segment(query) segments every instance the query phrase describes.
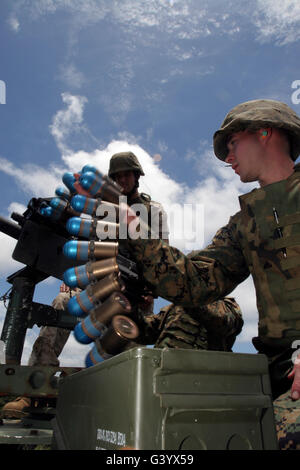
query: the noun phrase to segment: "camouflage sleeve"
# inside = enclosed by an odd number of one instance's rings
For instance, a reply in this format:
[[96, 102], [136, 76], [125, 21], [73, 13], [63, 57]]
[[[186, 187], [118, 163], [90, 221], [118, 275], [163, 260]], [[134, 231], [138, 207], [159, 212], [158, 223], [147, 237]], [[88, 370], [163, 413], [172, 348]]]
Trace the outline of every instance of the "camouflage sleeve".
[[219, 350], [230, 351], [235, 341], [237, 335], [239, 335], [242, 329], [244, 323], [240, 307], [233, 297], [225, 297], [224, 299], [216, 301], [206, 305], [205, 307], [200, 308], [200, 312], [203, 323], [207, 327], [208, 341], [208, 349], [213, 350]]
[[216, 301], [206, 305], [200, 306], [196, 309], [184, 309], [183, 307], [172, 304], [162, 308], [158, 314], [151, 314], [142, 316], [139, 323], [141, 334], [138, 341], [143, 344], [155, 344], [155, 347], [160, 347], [204, 349], [230, 351], [235, 341], [236, 337], [241, 331], [243, 324], [242, 314], [239, 306], [233, 298], [227, 297], [221, 300]]
[[230, 219], [229, 224], [218, 231], [210, 245], [201, 251], [193, 252], [187, 256], [175, 248], [160, 240], [146, 239], [129, 240], [129, 244], [132, 255], [138, 264], [145, 281], [150, 284], [156, 295], [160, 296], [178, 305], [195, 308], [202, 304], [206, 304], [224, 297], [230, 293], [236, 286], [247, 278], [249, 271], [236, 234], [235, 216]]

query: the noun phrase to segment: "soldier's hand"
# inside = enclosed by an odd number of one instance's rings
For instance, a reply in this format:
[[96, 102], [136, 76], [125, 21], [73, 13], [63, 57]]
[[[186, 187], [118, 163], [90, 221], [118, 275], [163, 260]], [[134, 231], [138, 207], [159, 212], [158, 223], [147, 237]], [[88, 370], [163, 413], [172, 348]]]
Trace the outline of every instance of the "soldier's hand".
[[298, 400], [300, 397], [300, 353], [296, 358], [292, 372], [288, 375], [288, 378], [293, 379], [293, 382], [291, 390], [291, 398], [294, 400]]
[[79, 181], [80, 175], [80, 173], [74, 173], [74, 176], [76, 180], [73, 184], [73, 186], [77, 193], [84, 196], [89, 197], [91, 197], [90, 193], [84, 189], [81, 185]]
[[68, 286], [64, 283], [63, 282], [60, 286], [60, 292], [63, 293], [67, 293], [71, 291], [69, 290], [71, 290], [69, 286]]

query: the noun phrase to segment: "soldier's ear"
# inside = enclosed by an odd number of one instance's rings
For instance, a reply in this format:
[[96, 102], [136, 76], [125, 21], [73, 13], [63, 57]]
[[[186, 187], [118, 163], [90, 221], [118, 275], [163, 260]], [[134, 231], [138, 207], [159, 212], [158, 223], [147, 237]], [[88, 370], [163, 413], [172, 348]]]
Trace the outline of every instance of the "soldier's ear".
[[266, 129], [262, 129], [259, 131], [261, 139], [264, 140], [265, 140], [269, 137], [270, 137], [272, 133], [272, 129], [270, 128]]

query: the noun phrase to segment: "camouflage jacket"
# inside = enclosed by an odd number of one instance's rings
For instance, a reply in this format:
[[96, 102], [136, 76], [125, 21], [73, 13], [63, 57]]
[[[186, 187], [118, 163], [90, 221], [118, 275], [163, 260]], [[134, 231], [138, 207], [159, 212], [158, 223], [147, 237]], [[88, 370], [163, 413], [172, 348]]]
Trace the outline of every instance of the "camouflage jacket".
[[195, 308], [199, 305], [220, 299], [227, 295], [251, 273], [255, 284], [259, 317], [259, 337], [268, 344], [290, 345], [293, 339], [300, 338], [300, 165], [296, 165], [294, 173], [287, 179], [255, 190], [239, 198], [241, 210], [230, 219], [228, 224], [217, 232], [211, 244], [202, 250], [193, 252], [186, 256], [177, 249], [169, 246], [160, 240], [133, 240], [129, 242], [133, 256], [140, 265], [144, 278], [154, 289], [156, 294], [169, 300], [178, 305]]

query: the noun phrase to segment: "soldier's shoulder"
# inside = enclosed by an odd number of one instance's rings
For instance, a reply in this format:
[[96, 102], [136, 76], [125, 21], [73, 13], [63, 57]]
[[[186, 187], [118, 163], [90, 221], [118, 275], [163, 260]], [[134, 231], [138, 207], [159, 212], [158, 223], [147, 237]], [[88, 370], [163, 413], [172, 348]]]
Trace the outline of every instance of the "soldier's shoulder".
[[238, 212], [231, 216], [229, 219], [228, 224], [224, 227], [231, 227], [237, 225], [241, 222], [242, 218], [241, 219], [242, 213], [242, 211], [238, 211]]
[[140, 193], [141, 200], [142, 199], [145, 201], [150, 203], [151, 201], [151, 196], [145, 193]]
[[161, 211], [163, 210], [163, 208], [162, 204], [158, 202], [151, 199], [151, 196], [145, 193], [140, 193], [140, 198], [142, 199], [144, 203], [148, 204], [152, 207], [157, 209]]
[[159, 211], [164, 212], [164, 210], [162, 204], [156, 201], [151, 200], [150, 202], [150, 206], [158, 210]]

